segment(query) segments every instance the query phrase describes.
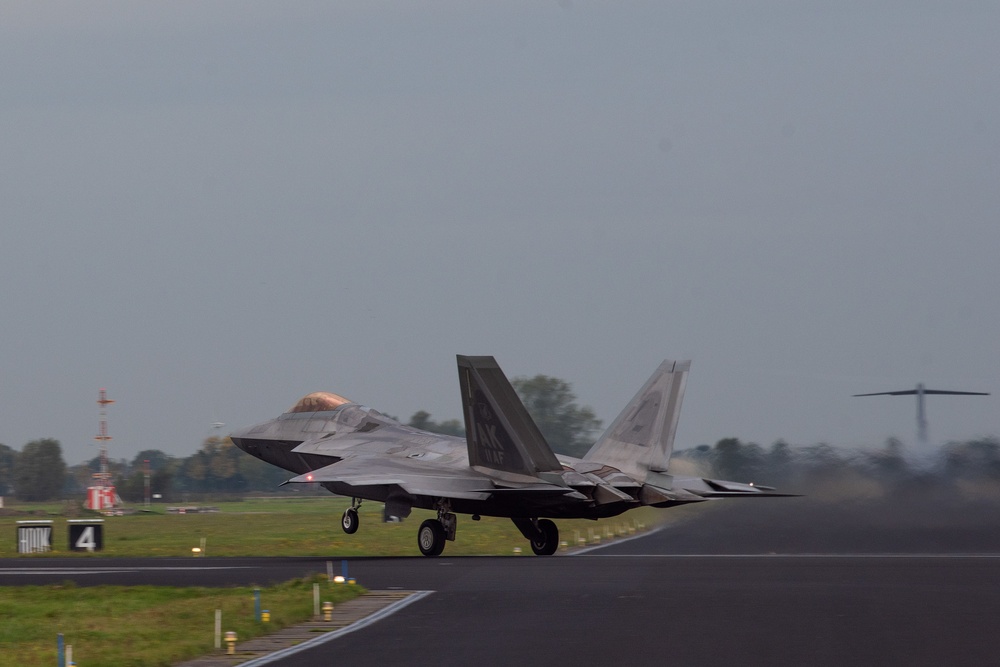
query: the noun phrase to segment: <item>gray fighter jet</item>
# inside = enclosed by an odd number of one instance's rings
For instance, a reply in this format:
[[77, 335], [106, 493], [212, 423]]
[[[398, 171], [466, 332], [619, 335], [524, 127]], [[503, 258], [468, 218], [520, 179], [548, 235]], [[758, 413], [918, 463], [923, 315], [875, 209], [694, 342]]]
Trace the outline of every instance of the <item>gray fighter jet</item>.
[[456, 540], [457, 513], [511, 518], [537, 555], [552, 555], [560, 544], [557, 526], [551, 519], [612, 517], [639, 506], [669, 507], [713, 498], [779, 495], [769, 487], [670, 474], [668, 466], [690, 361], [664, 361], [583, 459], [554, 454], [493, 357], [457, 356], [466, 438], [438, 435], [406, 426], [374, 410], [327, 392], [311, 393], [277, 418], [234, 433], [231, 440], [245, 452], [297, 474], [286, 483], [317, 483], [333, 493], [352, 498], [352, 506], [343, 513], [342, 528], [348, 535], [358, 531], [361, 500], [384, 502], [385, 520], [405, 519], [414, 507], [437, 511], [437, 518], [423, 521], [418, 531], [418, 547], [425, 556], [439, 556], [447, 542]]

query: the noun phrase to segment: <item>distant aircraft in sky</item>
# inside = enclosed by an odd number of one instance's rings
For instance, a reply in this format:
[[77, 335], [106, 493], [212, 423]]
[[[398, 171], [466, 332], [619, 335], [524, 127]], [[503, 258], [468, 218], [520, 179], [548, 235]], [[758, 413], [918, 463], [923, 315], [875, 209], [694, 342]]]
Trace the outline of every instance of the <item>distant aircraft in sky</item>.
[[342, 515], [342, 530], [351, 535], [360, 527], [357, 509], [365, 499], [384, 503], [384, 520], [405, 519], [414, 507], [436, 511], [437, 518], [424, 520], [418, 531], [418, 547], [425, 556], [436, 556], [456, 537], [457, 513], [511, 518], [537, 555], [553, 555], [559, 544], [559, 531], [552, 519], [611, 517], [640, 506], [668, 507], [715, 498], [782, 495], [767, 487], [726, 481], [670, 475], [668, 468], [690, 361], [664, 361], [583, 459], [554, 454], [493, 357], [457, 356], [466, 438], [435, 434], [403, 425], [377, 411], [324, 391], [307, 395], [281, 416], [232, 434], [232, 440], [244, 452], [298, 474], [286, 483], [317, 483], [331, 492], [352, 498], [352, 505]]
[[983, 392], [977, 392], [942, 390], [926, 389], [922, 383], [918, 383], [915, 389], [860, 394], [852, 395], [856, 397], [861, 397], [885, 395], [895, 396], [904, 395], [917, 395], [917, 435], [919, 442], [924, 443], [928, 442], [928, 426], [925, 408], [925, 395], [970, 395], [985, 396], [991, 394]]

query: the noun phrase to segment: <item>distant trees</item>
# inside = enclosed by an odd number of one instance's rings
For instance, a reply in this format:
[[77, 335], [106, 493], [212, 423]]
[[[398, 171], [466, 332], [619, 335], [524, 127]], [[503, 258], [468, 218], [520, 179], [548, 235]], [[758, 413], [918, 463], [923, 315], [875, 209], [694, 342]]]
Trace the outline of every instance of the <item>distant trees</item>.
[[735, 437], [727, 437], [716, 442], [714, 446], [700, 445], [694, 448], [675, 451], [673, 460], [679, 463], [685, 461], [695, 464], [695, 474], [743, 483], [786, 484], [791, 480], [819, 469], [828, 471], [845, 468], [848, 460], [837, 451], [825, 444], [802, 447], [793, 447], [783, 440], [778, 440], [767, 449], [755, 443], [742, 441]]
[[[169, 502], [180, 501], [193, 495], [201, 495], [258, 491], [274, 491], [292, 475], [288, 472], [247, 455], [236, 448], [229, 438], [210, 437], [205, 440], [198, 451], [188, 457], [175, 457], [160, 450], [152, 449], [139, 452], [130, 462], [123, 459], [108, 461], [108, 467], [118, 493], [125, 502], [138, 503], [145, 499], [146, 461], [149, 461], [150, 495], [158, 494], [162, 500]], [[70, 494], [81, 494], [92, 482], [92, 473], [99, 469], [99, 458], [70, 468], [71, 482], [66, 491]]]
[[[582, 457], [594, 443], [594, 439], [601, 426], [601, 420], [597, 418], [591, 408], [578, 406], [572, 385], [564, 380], [546, 375], [537, 375], [533, 377], [516, 377], [509, 381], [553, 451], [571, 456]], [[426, 410], [417, 410], [406, 425], [426, 431], [461, 437], [465, 435], [465, 424], [455, 418], [439, 422], [434, 421]]]
[[954, 442], [946, 444], [943, 450], [945, 470], [952, 475], [974, 478], [987, 478], [1000, 479], [1000, 440], [996, 437], [987, 437], [964, 442]]
[[115, 478], [116, 489], [121, 498], [127, 502], [141, 502], [145, 500], [146, 490], [146, 468], [148, 463], [150, 480], [149, 489], [150, 495], [157, 494], [164, 498], [170, 499], [175, 465], [177, 459], [157, 449], [142, 450], [127, 464], [122, 461]]
[[865, 488], [907, 489], [930, 485], [950, 489], [959, 496], [972, 489], [996, 489], [1000, 483], [1000, 440], [994, 437], [945, 444], [933, 457], [907, 456], [905, 444], [895, 438], [888, 438], [880, 448], [854, 449], [834, 447], [824, 443], [795, 447], [780, 439], [768, 449], [732, 437], [719, 440], [714, 446], [704, 445], [676, 451], [670, 466], [681, 468], [688, 473], [740, 482], [773, 485], [785, 491], [813, 494], [819, 484], [825, 483], [827, 488], [859, 489], [859, 479], [876, 484]]
[[195, 492], [242, 492], [250, 490], [261, 490], [272, 491], [293, 475], [287, 471], [266, 463], [239, 450], [229, 438], [208, 437], [203, 443], [201, 450], [193, 455], [183, 460], [178, 467], [175, 481], [181, 490]]
[[544, 375], [537, 375], [531, 378], [517, 377], [512, 379], [511, 383], [534, 421], [550, 446], [555, 452], [577, 457], [583, 457], [592, 445], [601, 425], [591, 408], [578, 406], [570, 384], [561, 379]]
[[14, 463], [13, 485], [17, 499], [28, 501], [44, 501], [60, 497], [66, 476], [66, 465], [63, 459], [60, 442], [53, 439], [42, 439], [29, 442], [15, 458]]
[[431, 421], [431, 414], [423, 410], [419, 410], [412, 415], [407, 425], [416, 428], [434, 433], [446, 435], [463, 437], [465, 434], [463, 423], [456, 419], [447, 420], [440, 422]]
[[0, 496], [8, 494], [13, 484], [13, 478], [17, 453], [14, 449], [0, 443]]
[[[544, 375], [537, 375], [533, 377], [515, 377], [510, 382], [550, 446], [555, 452], [578, 457], [585, 455], [593, 443], [596, 433], [601, 427], [601, 421], [597, 419], [591, 408], [577, 405], [575, 396], [569, 383], [561, 379]], [[411, 416], [408, 425], [422, 430], [448, 435], [465, 436], [464, 423], [456, 419], [434, 422], [427, 411], [419, 410]]]

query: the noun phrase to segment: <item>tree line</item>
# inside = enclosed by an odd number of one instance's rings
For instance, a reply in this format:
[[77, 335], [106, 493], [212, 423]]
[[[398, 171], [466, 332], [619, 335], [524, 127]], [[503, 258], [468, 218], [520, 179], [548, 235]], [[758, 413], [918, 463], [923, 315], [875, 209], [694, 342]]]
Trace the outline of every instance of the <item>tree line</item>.
[[[204, 441], [198, 452], [186, 457], [176, 457], [156, 449], [140, 451], [133, 459], [108, 459], [108, 470], [118, 493], [127, 502], [143, 502], [146, 490], [146, 473], [148, 467], [150, 494], [159, 494], [164, 501], [179, 501], [196, 494], [236, 493], [254, 490], [271, 490], [289, 477], [285, 472], [244, 454], [235, 447], [229, 438], [210, 437]], [[28, 442], [20, 452], [0, 444], [0, 495], [11, 495], [23, 501], [45, 501], [63, 498], [84, 498], [87, 487], [95, 485], [94, 475], [101, 470], [100, 456], [73, 466], [65, 464], [60, 443], [52, 438]]]
[[[946, 444], [931, 457], [918, 463], [904, 455], [904, 445], [892, 438], [879, 448], [850, 450], [821, 444], [795, 446], [780, 440], [767, 447], [733, 437], [675, 452], [670, 467], [677, 473], [777, 486], [785, 490], [807, 489], [818, 479], [849, 475], [882, 481], [897, 482], [939, 480], [1000, 481], [1000, 441], [995, 436]], [[180, 458], [155, 449], [141, 451], [130, 460], [112, 460], [107, 462], [118, 493], [126, 502], [139, 503], [145, 498], [147, 466], [149, 473], [149, 490], [167, 502], [185, 501], [209, 494], [240, 494], [250, 492], [275, 492], [292, 474], [257, 459], [236, 448], [229, 438], [208, 437], [196, 453]], [[0, 443], [0, 495], [13, 495], [24, 501], [41, 501], [59, 498], [82, 498], [101, 466], [99, 456], [78, 465], [66, 466], [58, 440], [45, 439], [28, 442], [20, 452]], [[590, 407], [578, 405], [570, 384], [557, 378], [540, 375], [514, 378], [511, 383], [554, 452], [582, 458], [599, 434], [601, 424]], [[427, 411], [419, 410], [406, 422], [409, 426], [446, 435], [464, 436], [464, 423], [455, 419], [435, 421]], [[284, 492], [295, 492], [295, 488], [283, 487]]]
[[[744, 442], [734, 437], [721, 439], [712, 446], [706, 444], [675, 452], [670, 467], [677, 474], [691, 474], [733, 481], [774, 486], [784, 491], [813, 495], [822, 485], [841, 484], [843, 488], [876, 484], [879, 493], [892, 489], [913, 491], [954, 490], [957, 497], [994, 495], [1000, 499], [1000, 437], [988, 436], [964, 441], [949, 442], [922, 456], [907, 453], [905, 444], [895, 438], [889, 438], [881, 446], [852, 448], [833, 447], [827, 444], [793, 445], [781, 439], [766, 448], [752, 442]], [[868, 485], [868, 492], [876, 492], [876, 487]]]
[[[922, 461], [906, 456], [901, 441], [890, 438], [880, 447], [864, 449], [836, 448], [826, 444], [792, 445], [780, 439], [768, 448], [730, 436], [708, 445], [675, 451], [670, 467], [673, 473], [776, 486], [783, 491], [811, 493], [819, 482], [871, 480], [883, 484], [932, 486], [957, 485], [967, 490], [979, 482], [982, 489], [1000, 489], [1000, 439], [993, 436], [946, 444]], [[119, 495], [128, 503], [140, 503], [144, 500], [146, 467], [148, 463], [151, 493], [159, 494], [164, 502], [182, 502], [210, 495], [242, 494], [250, 492], [275, 492], [292, 474], [239, 451], [228, 438], [209, 437], [197, 452], [187, 457], [175, 457], [159, 450], [144, 450], [131, 459], [109, 460], [109, 469]], [[46, 439], [29, 442], [20, 452], [0, 444], [0, 495], [15, 495], [19, 500], [34, 501], [84, 497], [86, 487], [93, 484], [93, 474], [101, 470], [99, 457], [72, 467], [65, 464], [58, 440]], [[411, 422], [426, 426], [430, 416], [417, 412]], [[293, 494], [296, 489], [281, 488]]]

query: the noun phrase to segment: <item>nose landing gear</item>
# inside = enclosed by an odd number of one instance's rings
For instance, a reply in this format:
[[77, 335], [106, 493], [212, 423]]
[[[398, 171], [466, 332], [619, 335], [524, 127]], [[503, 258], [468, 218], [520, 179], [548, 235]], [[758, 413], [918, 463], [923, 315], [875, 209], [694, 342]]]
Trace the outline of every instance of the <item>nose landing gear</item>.
[[342, 518], [342, 527], [345, 533], [350, 534], [354, 534], [358, 530], [360, 522], [358, 511], [361, 505], [361, 500], [352, 497], [352, 506], [344, 511]]

